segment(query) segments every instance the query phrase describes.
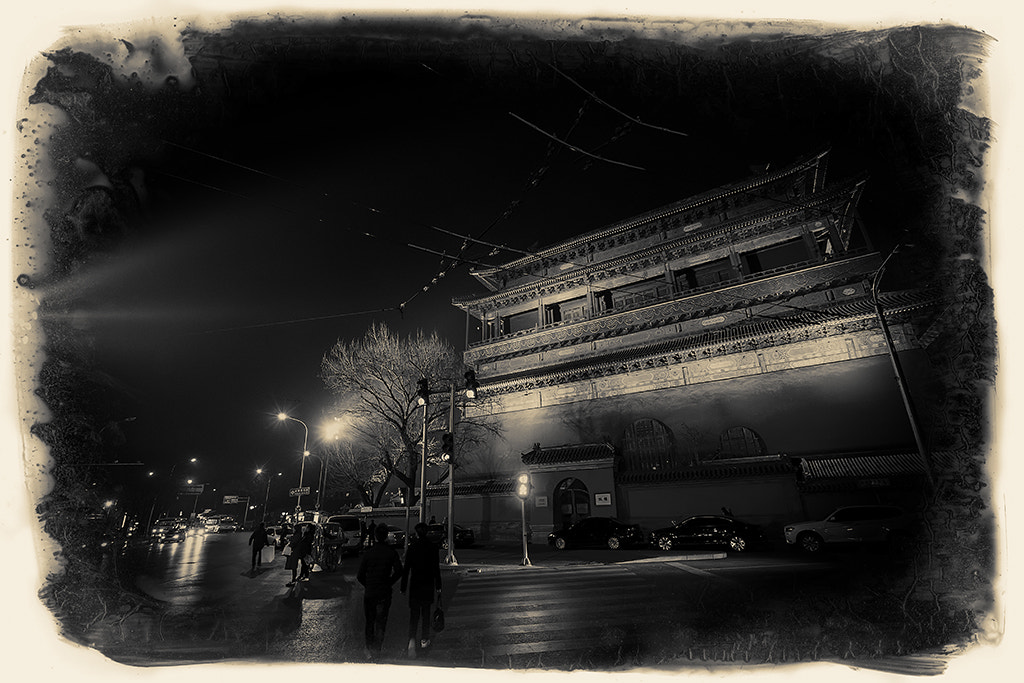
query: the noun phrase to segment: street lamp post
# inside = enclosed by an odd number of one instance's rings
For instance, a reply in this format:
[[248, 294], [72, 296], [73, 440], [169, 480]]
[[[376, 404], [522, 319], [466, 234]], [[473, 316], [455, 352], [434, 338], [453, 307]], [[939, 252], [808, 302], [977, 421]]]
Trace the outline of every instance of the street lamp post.
[[290, 416], [283, 412], [277, 415], [279, 421], [291, 420], [300, 423], [304, 428], [304, 438], [302, 454], [302, 460], [300, 468], [299, 492], [295, 510], [297, 516], [301, 513], [302, 509], [301, 503], [304, 478], [304, 469], [306, 457], [310, 454], [307, 449], [308, 441], [308, 426], [300, 419]]
[[[272, 479], [272, 478], [268, 472], [266, 478], [267, 482], [265, 500], [263, 508], [262, 520], [264, 524], [266, 523], [267, 513], [269, 502], [269, 495]], [[263, 468], [257, 468], [256, 473], [258, 475], [262, 475], [264, 471]], [[280, 472], [277, 476], [281, 476]]]
[[[146, 527], [147, 534], [151, 528], [152, 520], [155, 511], [155, 507], [160, 496], [159, 491], [154, 497]], [[167, 477], [167, 482], [172, 481], [174, 472], [179, 463], [175, 462], [172, 466]], [[197, 458], [193, 457], [187, 461], [191, 464], [197, 463]], [[150, 472], [148, 476], [153, 476], [154, 472]]]
[[451, 437], [451, 451], [448, 455], [448, 487], [447, 532], [448, 550], [445, 560], [446, 564], [454, 566], [458, 565], [454, 552], [454, 485], [453, 481], [454, 475], [454, 462], [455, 458], [454, 445], [455, 415], [455, 390], [453, 384], [450, 389], [449, 433]]
[[895, 377], [910, 424], [915, 441], [922, 467], [925, 473], [929, 489], [934, 489], [934, 482], [929, 459], [919, 424], [915, 408], [899, 358], [879, 298], [879, 285], [885, 269], [889, 261], [902, 247], [909, 245], [897, 244], [874, 274], [871, 284], [871, 298], [873, 306], [881, 327]]
[[[427, 453], [427, 436], [429, 417], [429, 391], [427, 388], [427, 380], [423, 378], [421, 386], [420, 398], [419, 400], [423, 408], [422, 449], [421, 453], [420, 474], [419, 523], [425, 523], [426, 501], [426, 475]], [[408, 527], [407, 529], [407, 539], [408, 537]]]

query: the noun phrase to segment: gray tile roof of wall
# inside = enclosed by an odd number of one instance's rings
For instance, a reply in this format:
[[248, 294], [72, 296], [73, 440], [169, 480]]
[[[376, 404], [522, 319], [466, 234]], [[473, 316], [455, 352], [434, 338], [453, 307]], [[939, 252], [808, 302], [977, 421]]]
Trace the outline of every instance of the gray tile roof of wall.
[[614, 457], [614, 448], [611, 444], [601, 443], [599, 444], [578, 444], [536, 449], [522, 455], [522, 462], [527, 465], [550, 465], [598, 461]]
[[828, 479], [879, 477], [921, 473], [923, 470], [917, 453], [896, 453], [892, 454], [851, 457], [836, 457], [804, 458], [800, 459], [800, 471], [805, 481]]
[[[454, 486], [454, 495], [459, 496], [491, 494], [510, 494], [514, 492], [514, 481], [510, 478], [507, 479], [496, 479], [481, 481], [460, 482], [456, 479]], [[433, 498], [447, 496], [448, 492], [448, 483], [427, 485], [427, 496]]]
[[794, 466], [787, 458], [774, 461], [759, 461], [748, 463], [704, 464], [681, 470], [661, 471], [629, 472], [617, 473], [616, 482], [624, 485], [668, 483], [680, 481], [728, 479], [747, 477], [773, 475], [785, 475], [794, 473]]

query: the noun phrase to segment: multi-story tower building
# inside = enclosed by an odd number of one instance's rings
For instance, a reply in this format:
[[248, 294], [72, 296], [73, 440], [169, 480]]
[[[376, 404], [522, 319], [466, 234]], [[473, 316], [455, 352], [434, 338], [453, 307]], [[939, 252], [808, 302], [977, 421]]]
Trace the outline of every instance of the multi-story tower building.
[[[839, 501], [900, 497], [919, 483], [922, 467], [871, 298], [870, 281], [883, 261], [859, 226], [855, 211], [866, 180], [825, 184], [826, 152], [777, 171], [765, 173], [572, 238], [500, 266], [472, 272], [489, 292], [456, 300], [480, 334], [468, 342], [464, 357], [491, 400], [488, 409], [505, 434], [475, 456], [495, 473], [529, 469], [535, 486], [529, 514], [536, 531], [591, 515], [614, 516], [652, 526], [684, 514], [718, 513], [722, 507], [759, 522], [780, 522], [830, 508]], [[882, 294], [881, 302], [911, 383], [923, 373], [919, 318], [930, 300], [926, 293], [905, 291]]]

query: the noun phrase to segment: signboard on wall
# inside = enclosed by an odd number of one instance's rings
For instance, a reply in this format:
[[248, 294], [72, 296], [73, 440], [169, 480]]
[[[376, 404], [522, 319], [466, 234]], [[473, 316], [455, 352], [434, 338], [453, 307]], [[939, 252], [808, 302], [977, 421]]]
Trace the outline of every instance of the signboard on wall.
[[544, 508], [548, 507], [548, 496], [535, 496], [535, 506], [540, 508]]
[[595, 506], [610, 506], [612, 503], [611, 493], [599, 493], [595, 495]]

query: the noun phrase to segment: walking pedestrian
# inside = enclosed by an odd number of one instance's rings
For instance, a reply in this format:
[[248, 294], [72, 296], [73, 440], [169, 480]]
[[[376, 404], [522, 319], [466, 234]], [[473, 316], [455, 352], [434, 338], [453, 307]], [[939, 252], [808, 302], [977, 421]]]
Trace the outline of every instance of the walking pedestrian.
[[299, 578], [300, 581], [308, 581], [312, 567], [311, 555], [313, 550], [314, 532], [312, 525], [308, 524], [303, 525], [302, 533], [298, 547], [300, 567]]
[[377, 525], [372, 518], [368, 527], [368, 541], [371, 546], [374, 544], [375, 538], [375, 530]]
[[248, 542], [252, 549], [251, 568], [250, 572], [255, 573], [257, 567], [261, 565], [261, 549], [267, 545], [267, 532], [264, 524], [260, 522], [249, 538]]
[[357, 573], [357, 579], [365, 589], [363, 602], [365, 621], [365, 653], [368, 660], [379, 654], [382, 646], [392, 599], [392, 587], [403, 575], [403, 567], [398, 553], [386, 543], [387, 528], [383, 525], [375, 527], [378, 543], [364, 552]]
[[442, 587], [438, 547], [427, 538], [428, 525], [420, 521], [414, 528], [416, 537], [407, 547], [400, 591], [404, 594], [408, 590], [410, 608], [408, 654], [409, 658], [415, 658], [417, 651], [417, 623], [422, 623], [422, 633], [418, 644], [420, 649], [426, 649], [430, 644], [430, 635], [431, 605], [433, 604], [435, 591], [440, 594]]
[[292, 580], [285, 585], [292, 587], [298, 581], [308, 581], [309, 567], [305, 559], [312, 549], [312, 534], [308, 524], [297, 524], [288, 542], [291, 552], [286, 561], [285, 568], [292, 570]]

